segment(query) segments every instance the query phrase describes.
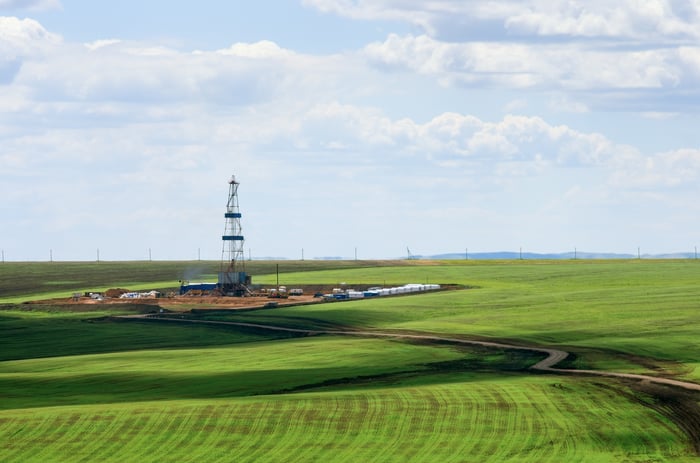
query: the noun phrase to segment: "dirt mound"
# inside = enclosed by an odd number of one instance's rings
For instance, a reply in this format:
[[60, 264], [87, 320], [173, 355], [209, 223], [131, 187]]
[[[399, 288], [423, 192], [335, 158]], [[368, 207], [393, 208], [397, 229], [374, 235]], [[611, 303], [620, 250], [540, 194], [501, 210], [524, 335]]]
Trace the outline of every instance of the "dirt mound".
[[118, 298], [123, 294], [131, 292], [127, 289], [119, 288], [110, 288], [112, 289], [108, 289], [105, 293], [105, 296], [111, 298]]

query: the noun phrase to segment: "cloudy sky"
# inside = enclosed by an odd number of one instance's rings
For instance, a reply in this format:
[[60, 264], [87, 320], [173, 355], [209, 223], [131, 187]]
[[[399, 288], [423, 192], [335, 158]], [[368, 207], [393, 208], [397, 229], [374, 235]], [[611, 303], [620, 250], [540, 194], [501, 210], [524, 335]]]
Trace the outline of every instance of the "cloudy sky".
[[415, 254], [509, 250], [539, 252], [587, 251], [637, 253], [691, 252], [700, 240], [700, 0], [439, 0], [266, 0], [251, 2], [173, 1], [0, 0], [0, 245], [7, 260], [94, 260], [98, 249], [102, 260], [147, 259], [150, 248], [154, 259], [220, 259], [229, 177], [237, 175], [246, 257], [310, 258], [325, 256], [384, 258]]

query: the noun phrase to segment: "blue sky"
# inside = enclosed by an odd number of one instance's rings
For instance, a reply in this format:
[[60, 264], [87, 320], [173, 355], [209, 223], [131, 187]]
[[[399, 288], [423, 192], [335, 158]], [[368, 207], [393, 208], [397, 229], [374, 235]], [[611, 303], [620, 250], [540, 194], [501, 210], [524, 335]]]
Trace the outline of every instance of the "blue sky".
[[150, 248], [155, 259], [220, 259], [228, 178], [237, 175], [246, 251], [253, 257], [315, 257], [378, 258], [399, 257], [408, 246], [414, 254], [516, 250], [547, 252], [586, 251], [636, 253], [690, 252], [700, 242], [700, 130], [700, 4], [696, 1], [500, 1], [326, 0], [238, 2], [97, 2], [62, 0], [0, 0], [0, 228], [0, 245], [7, 260], [47, 260], [51, 249], [54, 260], [93, 260], [98, 249], [103, 260], [146, 259]]

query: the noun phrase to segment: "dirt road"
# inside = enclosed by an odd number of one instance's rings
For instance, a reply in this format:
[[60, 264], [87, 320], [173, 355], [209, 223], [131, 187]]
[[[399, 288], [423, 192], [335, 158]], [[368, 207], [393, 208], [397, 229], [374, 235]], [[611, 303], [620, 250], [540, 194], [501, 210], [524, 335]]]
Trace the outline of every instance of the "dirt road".
[[163, 321], [187, 323], [225, 325], [237, 326], [310, 335], [332, 335], [391, 338], [454, 343], [464, 345], [472, 345], [505, 349], [512, 349], [547, 354], [546, 358], [531, 366], [530, 369], [540, 371], [557, 373], [621, 378], [637, 380], [649, 383], [667, 385], [694, 391], [700, 391], [700, 384], [696, 383], [646, 375], [593, 370], [581, 370], [554, 368], [557, 364], [569, 356], [568, 352], [557, 349], [522, 346], [496, 342], [469, 340], [441, 336], [368, 331], [342, 330], [308, 330], [261, 324], [237, 322], [196, 320], [181, 318], [160, 317], [156, 315], [131, 315], [118, 318], [137, 319], [157, 319]]

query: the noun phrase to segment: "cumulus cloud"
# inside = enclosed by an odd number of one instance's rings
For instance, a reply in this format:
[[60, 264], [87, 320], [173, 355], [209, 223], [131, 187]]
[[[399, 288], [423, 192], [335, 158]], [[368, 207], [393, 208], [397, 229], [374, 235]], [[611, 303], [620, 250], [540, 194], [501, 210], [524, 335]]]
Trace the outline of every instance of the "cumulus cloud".
[[578, 49], [558, 44], [532, 46], [518, 43], [448, 43], [435, 40], [427, 36], [399, 36], [393, 33], [385, 41], [369, 44], [365, 49], [365, 54], [370, 63], [380, 67], [399, 69], [435, 76], [445, 81], [463, 85], [496, 85], [517, 88], [557, 88], [570, 90], [667, 88], [684, 87], [696, 87], [700, 80], [698, 69], [700, 48], [684, 47], [678, 50], [663, 49], [650, 51], [604, 50], [584, 48]]
[[596, 166], [607, 165], [613, 156], [614, 144], [601, 135], [581, 133], [566, 126], [552, 126], [539, 117], [509, 116], [498, 122], [481, 121], [473, 116], [454, 114], [445, 114], [434, 119], [420, 128], [423, 146], [435, 153], [455, 154], [498, 162], [516, 160], [538, 164], [543, 162], [560, 166]]
[[696, 109], [700, 104], [700, 47], [696, 46], [700, 35], [700, 4], [687, 0], [657, 0], [651, 1], [625, 0], [620, 2], [594, 1], [537, 0], [492, 2], [485, 0], [469, 1], [415, 2], [410, 0], [384, 1], [307, 0], [304, 4], [324, 12], [363, 20], [398, 20], [417, 26], [423, 33], [389, 34], [384, 40], [368, 44], [362, 51], [369, 63], [382, 71], [403, 71], [432, 77], [440, 84], [447, 87], [502, 88], [525, 90], [567, 92], [552, 103], [563, 111], [581, 113], [595, 108], [649, 112], [675, 112]]
[[294, 56], [294, 52], [282, 48], [272, 41], [265, 40], [255, 43], [238, 43], [234, 44], [228, 49], [218, 51], [218, 53], [242, 57], [265, 59], [276, 58], [286, 58]]
[[50, 33], [37, 22], [31, 19], [20, 19], [13, 17], [0, 17], [0, 85], [11, 83], [20, 71], [25, 60], [31, 57], [44, 55], [61, 43], [61, 38], [57, 35]]
[[627, 0], [612, 2], [601, 0], [576, 1], [562, 0], [507, 0], [496, 2], [485, 0], [462, 1], [452, 0], [437, 2], [417, 2], [410, 0], [355, 0], [305, 0], [304, 4], [324, 12], [365, 20], [392, 20], [405, 21], [421, 28], [430, 36], [455, 40], [506, 39], [516, 36], [555, 38], [561, 40], [568, 38], [602, 38], [643, 40], [664, 38], [669, 40], [696, 39], [700, 34], [700, 6], [692, 0], [653, 0], [649, 1]]
[[254, 43], [235, 43], [225, 49], [184, 51], [163, 46], [116, 39], [101, 39], [83, 44], [63, 43], [61, 37], [48, 31], [32, 19], [0, 18], [0, 83], [14, 81], [18, 88], [28, 89], [37, 102], [134, 103], [192, 103], [238, 106], [269, 101], [274, 98], [299, 98], [338, 90], [338, 85], [344, 85], [350, 95], [354, 90], [350, 78], [359, 71], [356, 60], [353, 56], [318, 56], [299, 54], [266, 40]]
[[679, 108], [658, 106], [656, 102], [640, 107], [648, 98], [627, 98], [617, 92], [663, 91], [683, 95], [685, 104], [700, 104], [700, 47], [688, 46], [647, 50], [595, 47], [585, 45], [537, 44], [510, 42], [444, 42], [427, 35], [390, 35], [383, 41], [369, 44], [358, 54], [319, 56], [299, 54], [266, 40], [254, 43], [234, 43], [228, 48], [211, 51], [184, 52], [166, 47], [127, 42], [116, 39], [102, 39], [81, 45], [62, 43], [61, 37], [46, 30], [32, 19], [0, 18], [0, 82], [11, 82], [14, 78], [33, 89], [44, 100], [50, 95], [87, 100], [161, 101], [223, 98], [234, 105], [266, 100], [270, 95], [301, 91], [316, 92], [332, 89], [355, 93], [367, 90], [351, 84], [352, 75], [367, 75], [366, 63], [381, 71], [400, 70], [432, 77], [441, 85], [451, 87], [494, 87], [582, 93], [569, 97], [565, 94], [554, 103], [567, 112], [582, 112], [600, 104], [600, 94], [604, 95], [620, 109], [631, 103], [639, 110], [650, 112], [676, 112]]
[[10, 55], [17, 56], [23, 56], [40, 52], [48, 47], [55, 45], [61, 42], [60, 36], [49, 32], [38, 22], [30, 18], [21, 19], [14, 17], [0, 17], [0, 52], [4, 56]]
[[505, 19], [505, 26], [507, 30], [518, 33], [547, 36], [599, 37], [645, 39], [666, 38], [670, 40], [682, 38], [697, 38], [699, 33], [698, 27], [698, 6], [695, 2], [654, 0], [646, 1], [627, 0], [620, 2], [608, 2], [599, 0], [583, 2], [551, 2], [539, 1], [533, 2], [526, 10], [511, 15]]
[[[138, 123], [143, 126], [170, 127], [161, 137], [179, 140], [189, 132], [179, 125], [194, 111], [201, 117], [209, 111], [205, 138], [223, 143], [275, 147], [289, 145], [296, 149], [355, 154], [378, 148], [396, 159], [405, 156], [428, 159], [436, 165], [515, 162], [564, 167], [594, 166], [614, 169], [639, 156], [629, 147], [619, 146], [599, 134], [585, 134], [563, 125], [550, 125], [541, 117], [509, 115], [494, 123], [465, 113], [443, 112], [421, 124], [410, 118], [392, 119], [376, 107], [338, 102], [337, 94], [351, 95], [355, 74], [366, 78], [369, 72], [354, 55], [322, 56], [303, 55], [283, 48], [273, 42], [238, 43], [221, 50], [185, 52], [169, 48], [105, 38], [86, 44], [65, 44], [35, 21], [4, 17], [0, 44], [9, 56], [24, 60], [14, 71], [14, 91], [9, 91], [4, 109], [10, 117], [2, 130], [8, 133], [30, 125], [36, 130], [42, 130], [42, 120], [55, 119], [67, 128], [79, 123], [93, 129]], [[385, 42], [370, 44], [363, 53], [372, 62], [445, 78], [463, 85], [479, 82], [516, 88], [551, 86], [581, 90], [672, 85], [692, 87], [693, 73], [700, 75], [700, 52], [689, 47], [676, 51], [601, 57], [594, 51], [565, 62], [567, 51], [556, 44], [535, 49], [522, 44], [444, 43], [425, 35], [418, 37], [390, 35]], [[560, 110], [584, 112], [590, 108], [562, 94], [550, 101]]]
[[[50, 55], [38, 53], [25, 62], [15, 80], [18, 86], [25, 89], [25, 97], [34, 100], [31, 106], [15, 101], [13, 122], [5, 130], [21, 122], [55, 119], [69, 129], [73, 121], [91, 129], [97, 146], [60, 138], [67, 133], [54, 125], [33, 141], [36, 151], [51, 152], [48, 146], [73, 146], [71, 153], [58, 156], [88, 156], [89, 152], [113, 152], [114, 147], [124, 145], [117, 134], [138, 122], [143, 143], [151, 148], [155, 165], [167, 162], [160, 154], [179, 142], [191, 148], [198, 146], [197, 138], [227, 145], [292, 150], [300, 153], [335, 153], [362, 162], [376, 161], [375, 150], [383, 152], [384, 162], [391, 164], [406, 159], [423, 159], [438, 169], [442, 166], [468, 166], [493, 176], [539, 172], [542, 168], [601, 167], [611, 174], [638, 160], [638, 153], [628, 147], [619, 146], [599, 134], [586, 134], [562, 125], [551, 125], [541, 118], [509, 115], [493, 123], [472, 115], [446, 111], [421, 124], [410, 118], [391, 119], [379, 108], [327, 101], [323, 86], [332, 86], [336, 95], [342, 72], [352, 67], [338, 57], [317, 57], [298, 55], [271, 42], [239, 43], [221, 51], [188, 53], [115, 40], [103, 40], [82, 46], [64, 45]], [[407, 61], [425, 72], [460, 72], [468, 61], [477, 75], [503, 73], [503, 79], [514, 79], [505, 69], [521, 67], [524, 75], [532, 76], [525, 64], [519, 64], [504, 50], [489, 63], [486, 51], [478, 51], [476, 59], [463, 49], [446, 48], [433, 62]], [[432, 48], [446, 46], [426, 37], [414, 41], [393, 37], [384, 46], [401, 52], [394, 55], [408, 61], [416, 48], [432, 55]], [[180, 165], [198, 166], [205, 158], [198, 148], [168, 154]], [[33, 23], [35, 42], [60, 43]], [[218, 117], [205, 116], [203, 105], [213, 108]], [[381, 55], [382, 45], [372, 45], [367, 52]], [[194, 113], [203, 125], [185, 123]], [[122, 153], [138, 152], [138, 148], [122, 146]], [[674, 171], [676, 164], [669, 164], [668, 175]], [[107, 150], [100, 140], [109, 140]], [[309, 70], [317, 73], [309, 81]], [[41, 122], [33, 127], [41, 130]]]
[[305, 0], [305, 4], [322, 12], [367, 21], [399, 21], [413, 25], [416, 31], [409, 34], [390, 34], [383, 40], [368, 44], [363, 51], [369, 63], [382, 71], [403, 71], [432, 77], [441, 85], [448, 87], [499, 88], [560, 93], [561, 97], [549, 102], [553, 110], [575, 113], [604, 109], [652, 113], [696, 111], [700, 104], [700, 49], [697, 45], [700, 34], [700, 3], [693, 0], [625, 0], [614, 2], [602, 0], [508, 0], [493, 2], [489, 0], [424, 2], [408, 0]]
[[[690, 184], [697, 179], [698, 152], [693, 150], [653, 154], [644, 154], [633, 146], [616, 143], [601, 134], [581, 132], [565, 125], [552, 125], [541, 118], [509, 115], [498, 121], [485, 121], [472, 115], [453, 113], [443, 113], [424, 123], [405, 118], [392, 120], [375, 108], [367, 108], [331, 103], [314, 106], [302, 115], [293, 132], [285, 135], [288, 144], [296, 146], [301, 160], [304, 152], [317, 152], [325, 149], [341, 151], [343, 157], [353, 152], [353, 161], [362, 162], [370, 159], [376, 162], [407, 162], [411, 159], [421, 159], [437, 168], [477, 170], [484, 176], [479, 181], [500, 176], [538, 175], [546, 168], [550, 173], [564, 169], [592, 169], [612, 187], [637, 189], [641, 184], [647, 188], [664, 187], [670, 185]], [[375, 158], [374, 152], [382, 152], [381, 158]]]
[[114, 45], [120, 44], [122, 40], [116, 39], [102, 39], [93, 42], [84, 44], [87, 49], [91, 51], [95, 51], [101, 48], [108, 47]]
[[[45, 223], [60, 230], [99, 215], [102, 207], [119, 212], [127, 205], [137, 205], [122, 226], [139, 227], [160, 207], [163, 218], [198, 215], [193, 192], [206, 190], [225, 171], [243, 172], [258, 196], [269, 200], [260, 210], [278, 207], [279, 198], [304, 204], [310, 210], [329, 211], [344, 203], [354, 211], [372, 210], [381, 197], [394, 212], [375, 212], [389, 230], [418, 195], [425, 209], [445, 203], [444, 211], [434, 210], [435, 217], [448, 216], [456, 228], [466, 224], [449, 211], [476, 210], [462, 203], [478, 196], [480, 204], [491, 204], [491, 215], [507, 218], [510, 205], [542, 190], [532, 204], [575, 190], [566, 200], [596, 193], [596, 200], [643, 193], [661, 196], [664, 188], [693, 190], [698, 183], [699, 155], [696, 149], [664, 149], [657, 153], [614, 141], [609, 135], [579, 129], [569, 120], [521, 113], [546, 108], [577, 117], [597, 109], [593, 96], [615, 91], [631, 105], [630, 91], [648, 92], [635, 105], [657, 91], [693, 98], [700, 78], [700, 50], [690, 45], [654, 50], [591, 46], [498, 41], [447, 42], [428, 34], [390, 36], [359, 51], [326, 56], [301, 53], [268, 41], [237, 43], [222, 49], [185, 51], [156, 44], [104, 38], [85, 43], [68, 43], [33, 20], [3, 18], [0, 29], [0, 165], [0, 189], [19, 206], [12, 211], [28, 222], [27, 229], [40, 229]], [[495, 106], [513, 113], [500, 117], [474, 101], [482, 89], [510, 90]], [[450, 6], [458, 11], [465, 2], [430, 2], [422, 14], [427, 25], [435, 12]], [[492, 4], [473, 2], [478, 14], [492, 19], [505, 17], [502, 9], [488, 11]], [[327, 0], [328, 11], [341, 6], [371, 8], [362, 2], [342, 4]], [[654, 116], [672, 111], [660, 104], [646, 110]], [[261, 223], [290, 209], [282, 207], [258, 219]], [[498, 2], [503, 9], [517, 8], [516, 3]], [[26, 190], [27, 181], [41, 185], [41, 189]], [[148, 229], [162, 227], [154, 217]], [[342, 223], [343, 213], [328, 221]], [[270, 198], [270, 185], [275, 184], [275, 198]], [[532, 97], [540, 90], [544, 103]], [[392, 107], [392, 98], [406, 100]], [[458, 94], [459, 101], [443, 103]], [[46, 210], [31, 209], [40, 202]]]

